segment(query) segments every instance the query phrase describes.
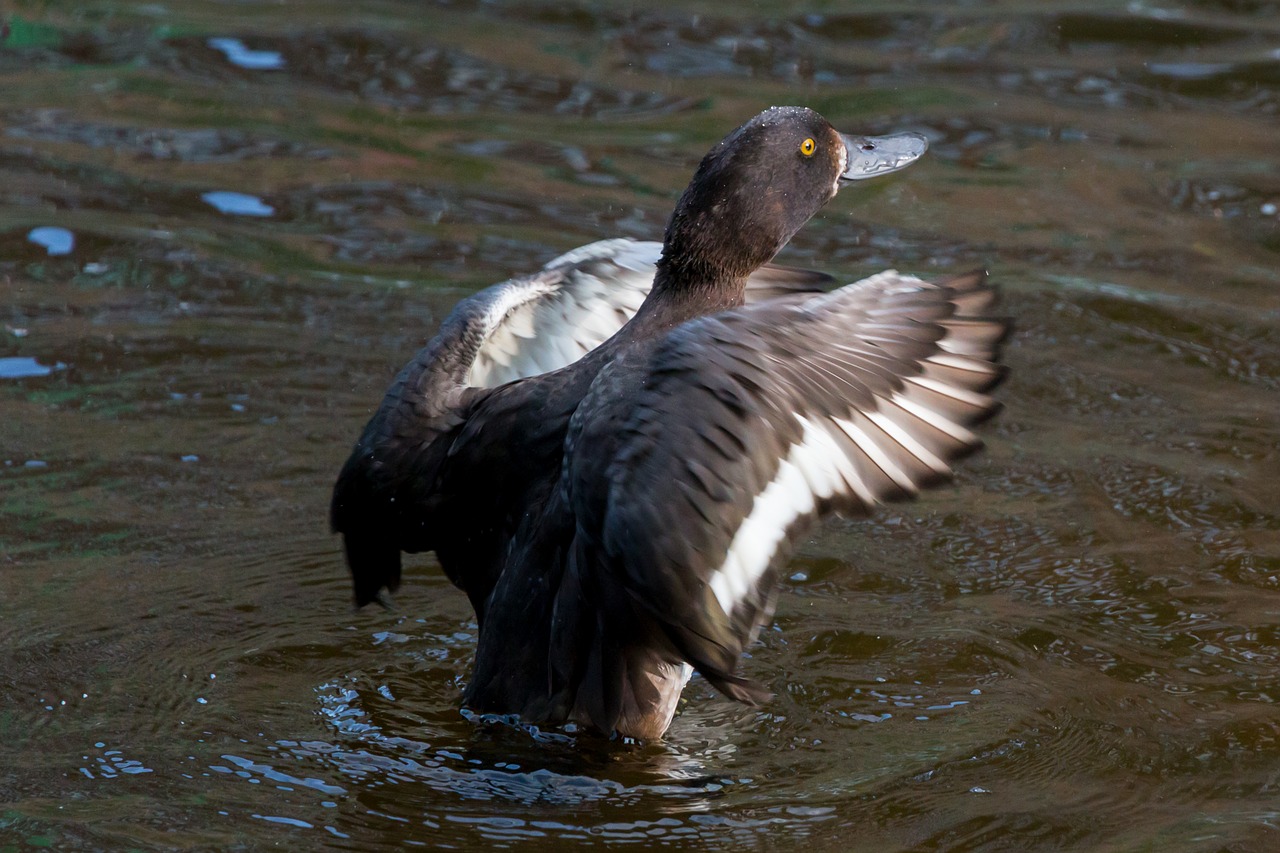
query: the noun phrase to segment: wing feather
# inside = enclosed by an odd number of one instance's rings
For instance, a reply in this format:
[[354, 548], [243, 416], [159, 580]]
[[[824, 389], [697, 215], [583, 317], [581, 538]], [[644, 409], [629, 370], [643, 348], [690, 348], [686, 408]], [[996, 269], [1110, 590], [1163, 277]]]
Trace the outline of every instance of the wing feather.
[[[467, 386], [492, 387], [522, 378], [556, 370], [571, 364], [619, 331], [638, 310], [650, 290], [662, 247], [660, 243], [613, 239], [582, 246], [551, 261], [540, 272], [500, 283], [475, 294], [457, 308], [470, 316], [469, 334], [476, 343], [474, 357], [465, 378]], [[751, 302], [813, 294], [831, 282], [830, 277], [816, 272], [769, 265], [755, 273], [747, 282], [747, 300]]]
[[[676, 653], [729, 695], [749, 699], [762, 694], [734, 672], [742, 651], [771, 611], [779, 565], [796, 533], [828, 508], [863, 515], [883, 501], [908, 499], [951, 476], [950, 463], [981, 446], [971, 428], [999, 408], [988, 392], [1004, 375], [996, 360], [1008, 323], [985, 315], [995, 303], [995, 292], [978, 273], [935, 285], [890, 271], [822, 295], [750, 305], [687, 323], [673, 331], [652, 356], [609, 465], [606, 507], [590, 537], [601, 544], [601, 571], [626, 590], [633, 609], [661, 627]], [[589, 442], [574, 452], [592, 453]]]

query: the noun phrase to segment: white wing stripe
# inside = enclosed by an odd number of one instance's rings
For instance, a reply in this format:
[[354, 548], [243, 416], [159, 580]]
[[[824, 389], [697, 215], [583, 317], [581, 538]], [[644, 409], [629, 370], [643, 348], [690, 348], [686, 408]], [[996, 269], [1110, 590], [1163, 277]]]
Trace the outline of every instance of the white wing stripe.
[[[876, 502], [876, 495], [871, 491], [863, 477], [859, 472], [858, 468], [836, 441], [823, 430], [827, 445], [822, 451], [828, 453], [828, 463], [836, 466], [836, 473], [841, 475], [842, 482], [846, 485], [844, 491], [852, 493], [869, 506]], [[832, 492], [819, 497], [830, 497], [836, 492]], [[805, 421], [806, 430], [810, 427], [809, 421]]]
[[869, 420], [882, 430], [905, 450], [917, 458], [926, 466], [937, 473], [944, 476], [950, 474], [950, 467], [942, 460], [917, 441], [899, 425], [879, 411], [865, 413]]
[[989, 374], [995, 371], [989, 362], [982, 361], [974, 357], [943, 352], [929, 357], [926, 361], [954, 369]]
[[[847, 491], [870, 507], [880, 502], [858, 473], [857, 468], [825, 426], [807, 417], [798, 417], [802, 430], [801, 440], [790, 448], [773, 479], [755, 498], [750, 512], [736, 531], [722, 566], [713, 574], [709, 586], [726, 615], [753, 590], [768, 569], [792, 522], [817, 510], [817, 501]], [[917, 494], [918, 486], [879, 443], [861, 427], [847, 418], [833, 418], [828, 422], [842, 431], [863, 455], [889, 479], [910, 494]], [[945, 476], [951, 472], [949, 466], [884, 412], [862, 412], [874, 426], [933, 471]], [[977, 443], [976, 435], [935, 411], [896, 394], [887, 402], [912, 415], [962, 445]], [[979, 396], [926, 380], [913, 380], [950, 396], [983, 399]]]
[[[615, 240], [574, 251], [550, 263], [544, 275], [554, 275], [553, 284], [536, 279], [519, 281], [503, 286], [489, 306], [478, 331], [484, 341], [466, 380], [472, 386], [491, 386], [562, 367], [575, 361], [619, 330], [643, 301], [652, 283], [652, 267], [644, 268], [645, 252], [639, 252], [625, 263], [605, 252]], [[587, 263], [597, 260], [610, 265], [597, 274], [591, 267], [567, 270], [557, 275], [554, 268], [568, 263]]]
[[938, 413], [908, 399], [900, 394], [895, 394], [890, 401], [895, 405], [958, 442], [964, 445], [974, 445], [980, 442], [974, 433], [942, 416]]
[[877, 443], [859, 427], [850, 421], [838, 418], [834, 421], [871, 461], [884, 472], [887, 477], [910, 494], [914, 495], [919, 491], [911, 478], [899, 468]]
[[984, 395], [922, 376], [912, 376], [905, 380], [944, 396], [952, 398], [974, 407], [985, 409], [990, 406], [990, 399]]
[[827, 498], [846, 488], [871, 504], [875, 500], [848, 459], [824, 427], [807, 418], [798, 417], [803, 430], [801, 441], [791, 446], [787, 458], [783, 459], [772, 481], [756, 496], [749, 514], [736, 531], [723, 564], [712, 576], [709, 586], [725, 614], [731, 614], [734, 607], [750, 593], [767, 571], [790, 526], [798, 519], [815, 511], [818, 497]]
[[827, 431], [815, 427], [812, 421], [806, 418], [800, 418], [804, 431], [801, 443], [796, 446], [800, 451], [790, 454], [792, 461], [800, 470], [810, 490], [816, 497], [827, 498], [835, 494], [844, 483], [840, 463], [845, 458]]
[[786, 528], [801, 515], [811, 513], [815, 507], [814, 497], [799, 467], [791, 461], [802, 449], [802, 445], [794, 445], [787, 459], [782, 460], [775, 478], [755, 499], [751, 512], [739, 527], [730, 545], [724, 562], [711, 578], [710, 586], [723, 612], [728, 616], [765, 573], [785, 535]]

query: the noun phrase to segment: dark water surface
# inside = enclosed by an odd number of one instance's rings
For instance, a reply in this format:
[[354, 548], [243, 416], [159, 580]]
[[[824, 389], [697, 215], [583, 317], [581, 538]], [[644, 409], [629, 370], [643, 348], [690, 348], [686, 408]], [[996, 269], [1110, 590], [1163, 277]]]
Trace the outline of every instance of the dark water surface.
[[[413, 844], [538, 849], [633, 843], [719, 849], [1242, 851], [1280, 848], [1280, 3], [1259, 0], [805, 4], [773, 8], [719, 0], [654, 9], [611, 2], [15, 3], [5, 4], [0, 89], [0, 848], [391, 848]], [[929, 157], [900, 176], [847, 190], [798, 236], [783, 258], [852, 279], [890, 265], [928, 276], [988, 266], [1017, 321], [1003, 414], [987, 431], [989, 452], [963, 466], [957, 485], [864, 522], [831, 521], [798, 552], [775, 623], [743, 667], [778, 694], [761, 710], [732, 705], [696, 679], [666, 742], [630, 748], [470, 721], [457, 709], [476, 635], [468, 607], [427, 558], [414, 561], [395, 613], [353, 612], [337, 542], [326, 533], [326, 499], [336, 470], [391, 377], [459, 296], [602, 236], [656, 237], [698, 158], [725, 131], [771, 103], [809, 103], [846, 130], [918, 129], [934, 143]]]

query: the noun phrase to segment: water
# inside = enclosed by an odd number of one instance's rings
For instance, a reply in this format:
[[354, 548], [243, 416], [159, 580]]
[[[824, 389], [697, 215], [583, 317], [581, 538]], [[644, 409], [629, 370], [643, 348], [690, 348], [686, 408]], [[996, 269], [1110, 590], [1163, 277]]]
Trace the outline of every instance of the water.
[[[749, 6], [717, 0], [658, 11], [607, 2], [293, 4], [10, 4], [0, 65], [0, 643], [0, 844], [65, 849], [322, 847], [377, 850], [415, 844], [540, 849], [629, 843], [727, 849], [1247, 851], [1280, 845], [1280, 224], [1280, 6], [1272, 2], [908, 4]], [[757, 711], [729, 704], [696, 679], [665, 743], [626, 747], [465, 717], [457, 706], [476, 638], [468, 607], [426, 558], [414, 561], [395, 613], [353, 612], [337, 543], [324, 529], [328, 488], [352, 441], [391, 377], [459, 296], [601, 236], [654, 238], [702, 152], [730, 128], [770, 103], [809, 103], [847, 131], [928, 133], [932, 153], [902, 176], [847, 190], [798, 236], [783, 258], [851, 278], [891, 265], [930, 276], [985, 265], [1017, 322], [1002, 413], [954, 486], [864, 522], [831, 521], [799, 549], [775, 623], [743, 666], [778, 695]]]

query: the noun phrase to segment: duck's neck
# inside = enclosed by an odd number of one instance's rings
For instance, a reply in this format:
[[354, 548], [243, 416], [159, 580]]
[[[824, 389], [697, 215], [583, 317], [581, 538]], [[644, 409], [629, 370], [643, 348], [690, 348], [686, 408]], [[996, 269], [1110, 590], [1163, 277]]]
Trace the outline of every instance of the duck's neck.
[[692, 319], [743, 305], [747, 274], [701, 265], [672, 265], [665, 256], [657, 265], [653, 288], [632, 322], [642, 334], [663, 332]]

